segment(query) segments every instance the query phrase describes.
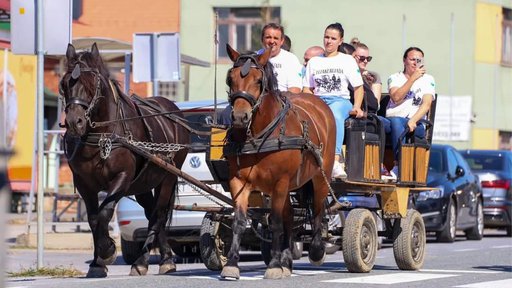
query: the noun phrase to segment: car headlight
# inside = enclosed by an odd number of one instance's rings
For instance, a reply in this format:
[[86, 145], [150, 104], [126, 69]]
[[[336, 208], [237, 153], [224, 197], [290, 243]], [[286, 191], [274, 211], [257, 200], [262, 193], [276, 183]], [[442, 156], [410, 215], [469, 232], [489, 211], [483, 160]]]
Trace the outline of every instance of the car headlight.
[[417, 198], [417, 201], [424, 201], [428, 199], [438, 199], [442, 197], [444, 192], [444, 188], [443, 186], [439, 186], [434, 188], [436, 188], [436, 189], [420, 192]]

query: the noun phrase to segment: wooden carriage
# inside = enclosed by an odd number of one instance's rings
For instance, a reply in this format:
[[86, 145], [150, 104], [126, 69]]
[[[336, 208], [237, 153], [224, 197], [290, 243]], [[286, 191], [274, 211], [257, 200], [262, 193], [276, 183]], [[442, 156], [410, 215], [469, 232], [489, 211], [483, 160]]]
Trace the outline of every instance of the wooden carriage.
[[[328, 217], [341, 217], [341, 227], [337, 227], [337, 231], [325, 230], [325, 240], [338, 248], [342, 247], [345, 263], [350, 272], [369, 272], [374, 266], [378, 244], [378, 237], [384, 237], [393, 241], [393, 247], [396, 263], [401, 270], [416, 270], [421, 268], [424, 261], [426, 240], [425, 229], [422, 217], [414, 208], [414, 193], [433, 189], [426, 186], [436, 102], [434, 100], [427, 116], [428, 122], [425, 139], [409, 139], [400, 147], [399, 168], [400, 172], [396, 181], [382, 180], [381, 169], [383, 164], [390, 169], [393, 165], [393, 151], [384, 139], [385, 135], [377, 120], [370, 117], [365, 120], [348, 119], [346, 123], [347, 129], [345, 143], [347, 175], [347, 180], [330, 182], [334, 192], [327, 207]], [[201, 237], [201, 255], [206, 266], [213, 270], [220, 270], [225, 262], [231, 234], [226, 227], [230, 227], [231, 216], [227, 213], [219, 213], [213, 212], [206, 215], [205, 219], [207, 227]], [[213, 131], [211, 139], [211, 146], [207, 154], [208, 165], [216, 181], [228, 192], [228, 164], [223, 158], [222, 150], [224, 143], [225, 131]], [[260, 192], [254, 191], [250, 200], [250, 206], [253, 223], [259, 223], [258, 230], [252, 229], [258, 238], [264, 238], [268, 231], [260, 227], [268, 227], [267, 218], [269, 200]], [[299, 259], [302, 252], [302, 242], [308, 242], [307, 228], [301, 227], [306, 221], [303, 216], [307, 214], [307, 207], [300, 205], [301, 195], [299, 191], [291, 193], [297, 223], [295, 231], [294, 257]], [[352, 207], [350, 203], [340, 202], [336, 199], [348, 195], [374, 197], [379, 207]], [[268, 263], [270, 256], [269, 244], [263, 239], [256, 239], [260, 242], [264, 261]], [[381, 106], [385, 107], [389, 95], [383, 95]], [[384, 223], [383, 227], [377, 227], [376, 215]], [[340, 237], [331, 237], [338, 232]]]

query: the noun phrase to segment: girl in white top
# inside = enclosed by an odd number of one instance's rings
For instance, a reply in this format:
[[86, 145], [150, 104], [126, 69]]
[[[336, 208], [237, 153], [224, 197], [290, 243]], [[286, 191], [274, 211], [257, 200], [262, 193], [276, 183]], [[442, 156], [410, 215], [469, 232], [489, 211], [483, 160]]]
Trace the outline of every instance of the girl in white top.
[[[356, 62], [353, 57], [338, 52], [338, 48], [343, 42], [344, 31], [342, 25], [338, 23], [328, 25], [324, 32], [324, 47], [325, 51], [324, 55], [311, 58], [308, 62], [303, 80], [303, 88], [304, 92], [314, 94], [318, 96], [328, 104], [334, 115], [336, 122], [336, 142], [335, 161], [332, 176], [334, 178], [341, 178], [346, 177], [344, 166], [340, 161], [342, 161], [342, 148], [344, 137], [344, 121], [348, 118], [351, 111], [355, 113], [357, 118], [363, 117], [363, 112], [361, 109], [361, 105], [363, 98], [363, 81]], [[354, 88], [354, 105], [351, 104], [348, 86], [349, 82]]]

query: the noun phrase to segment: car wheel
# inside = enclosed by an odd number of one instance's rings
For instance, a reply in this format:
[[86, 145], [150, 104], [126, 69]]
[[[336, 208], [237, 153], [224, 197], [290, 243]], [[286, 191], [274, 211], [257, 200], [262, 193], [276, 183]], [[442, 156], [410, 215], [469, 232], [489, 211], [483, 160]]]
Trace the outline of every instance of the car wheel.
[[440, 231], [436, 233], [436, 238], [438, 242], [445, 242], [449, 243], [454, 242], [454, 241], [456, 237], [456, 231], [457, 215], [456, 208], [454, 204], [452, 199], [450, 199], [449, 205], [447, 211], [447, 215], [446, 222], [444, 226], [443, 230]]
[[476, 217], [475, 226], [469, 229], [465, 230], [465, 233], [468, 240], [480, 240], [483, 238], [484, 222], [483, 206], [481, 201], [479, 200], [478, 199], [477, 208], [477, 213]]
[[121, 246], [122, 256], [125, 263], [130, 265], [134, 263], [141, 255], [144, 242], [130, 241], [126, 240], [121, 237]]
[[510, 237], [512, 237], [512, 226], [507, 226], [506, 229], [506, 235]]

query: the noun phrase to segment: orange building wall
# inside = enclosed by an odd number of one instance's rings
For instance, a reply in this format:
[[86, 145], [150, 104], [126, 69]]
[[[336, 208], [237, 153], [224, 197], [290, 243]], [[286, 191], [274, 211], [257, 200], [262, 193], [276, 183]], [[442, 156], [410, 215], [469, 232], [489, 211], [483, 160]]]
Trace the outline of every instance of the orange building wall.
[[149, 1], [131, 0], [83, 0], [82, 15], [78, 20], [73, 23], [73, 37], [105, 37], [112, 38], [132, 43], [133, 33], [140, 32], [179, 32], [180, 0], [153, 0]]

